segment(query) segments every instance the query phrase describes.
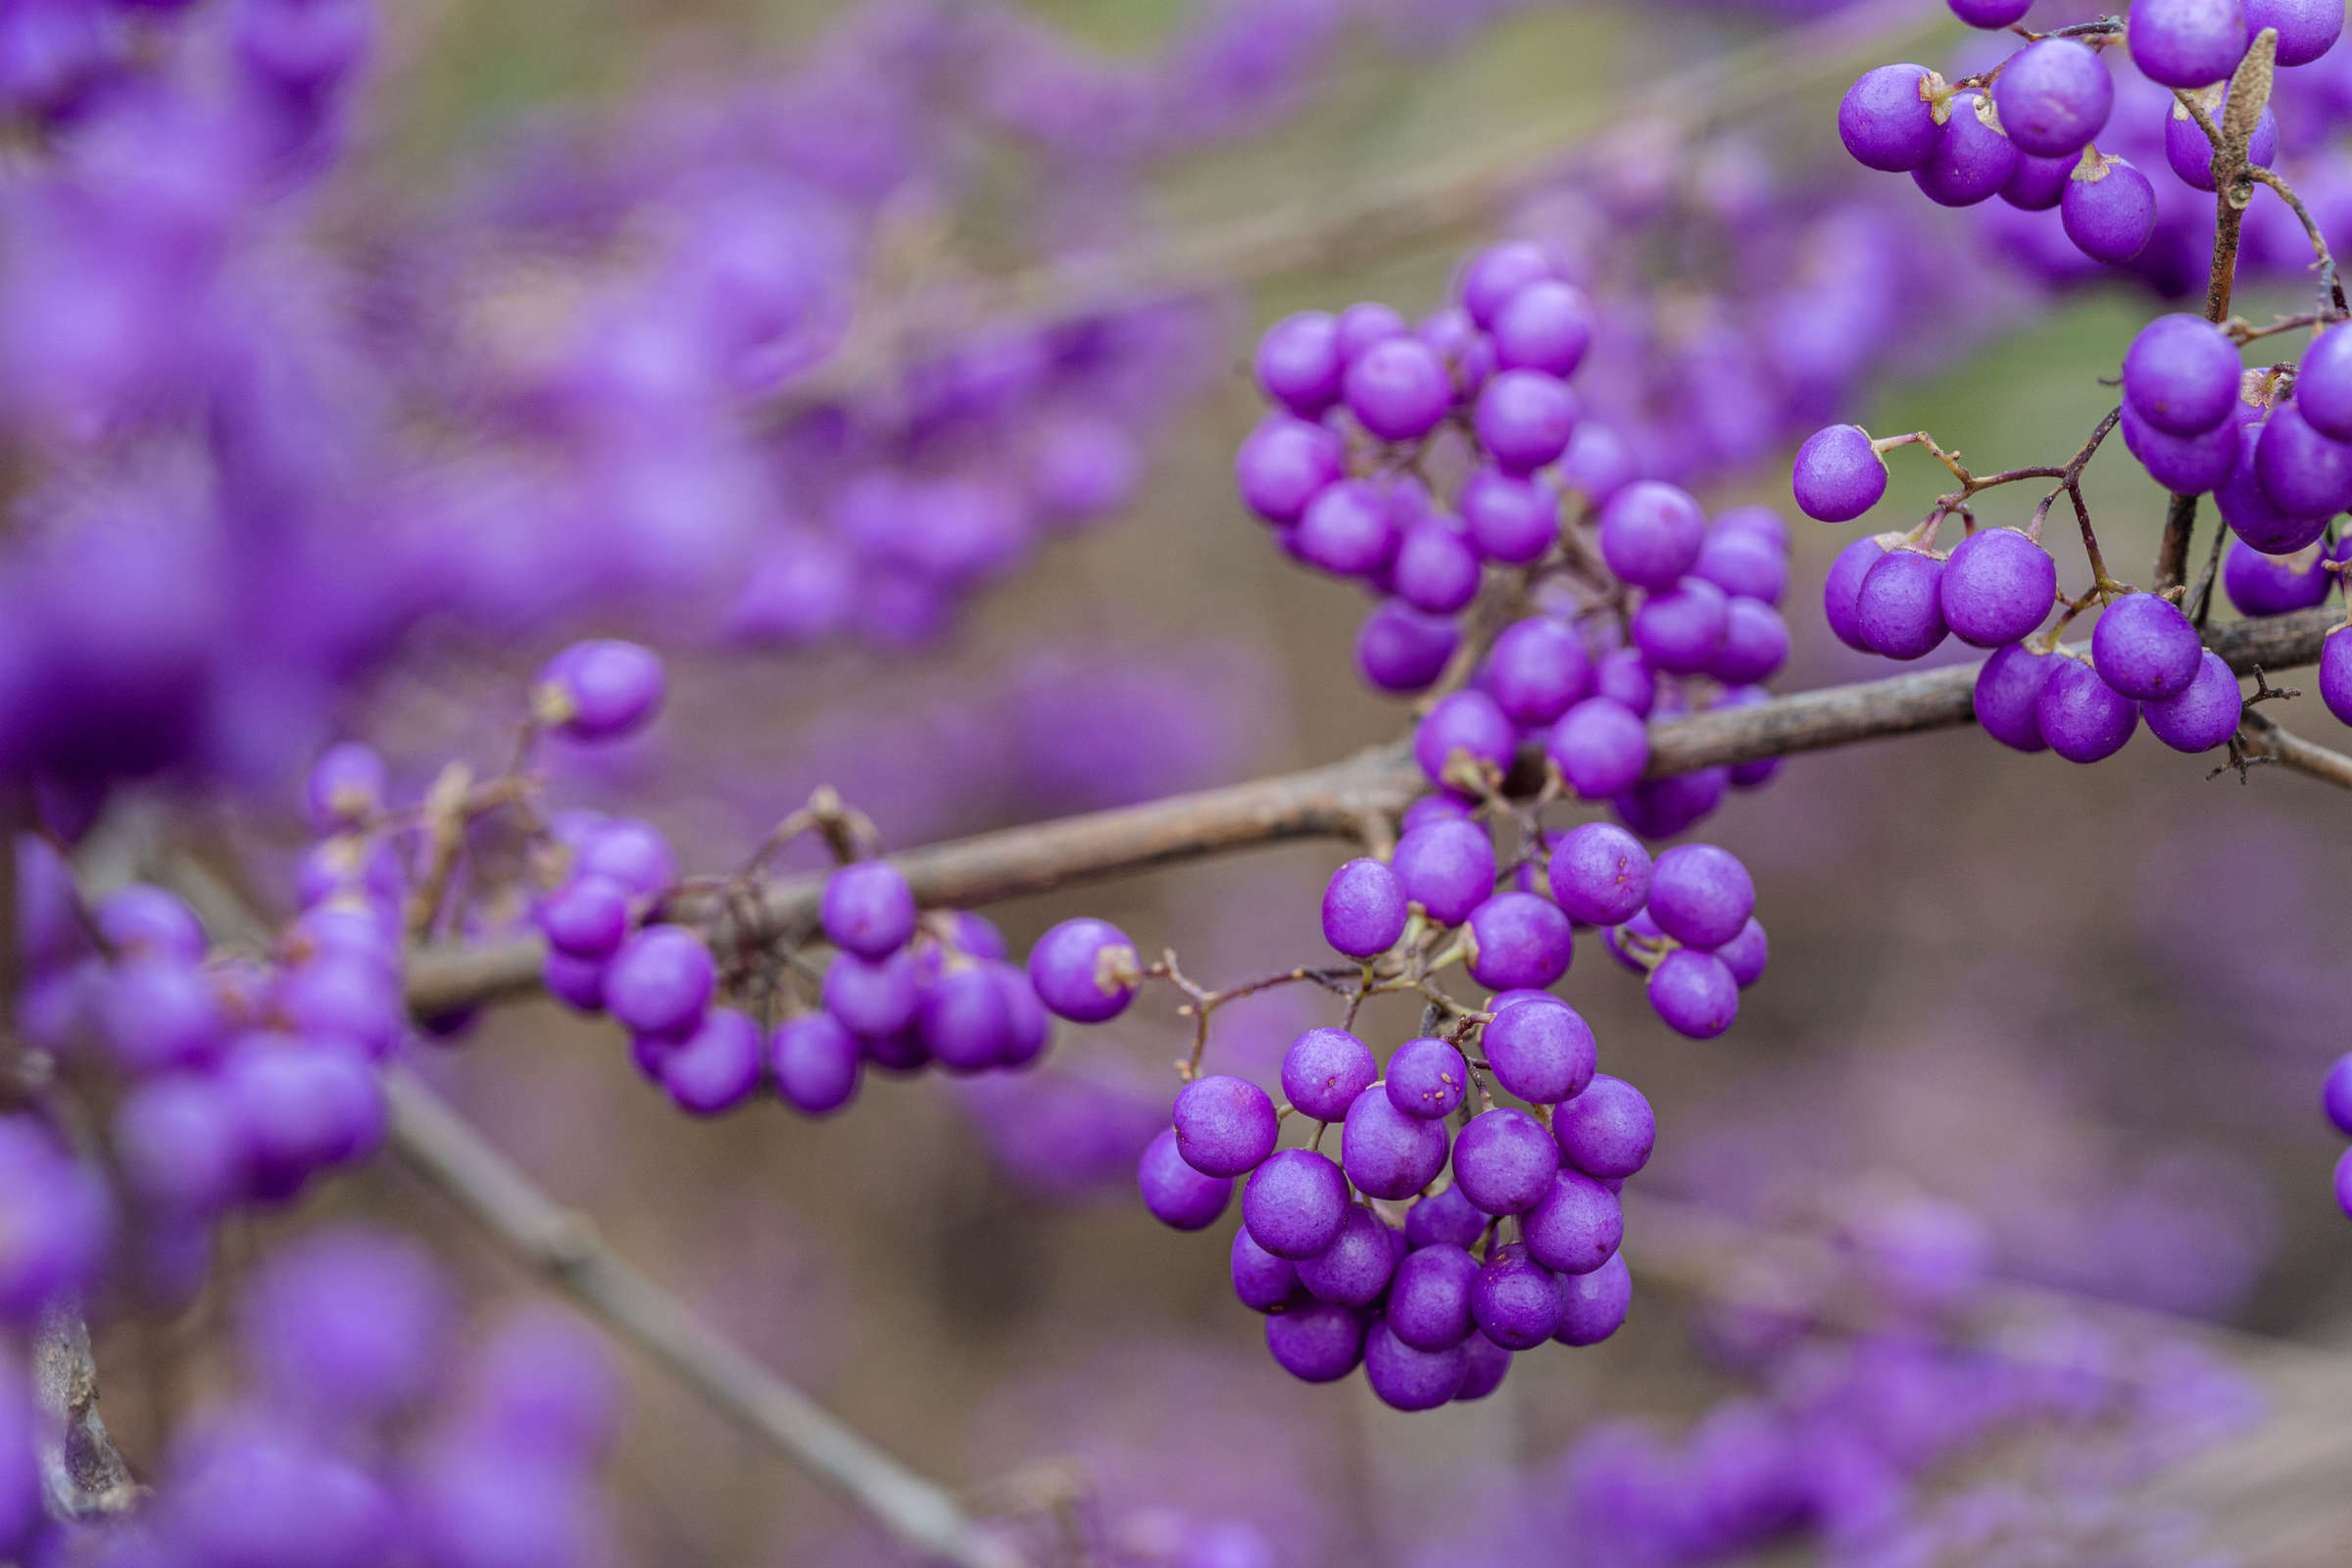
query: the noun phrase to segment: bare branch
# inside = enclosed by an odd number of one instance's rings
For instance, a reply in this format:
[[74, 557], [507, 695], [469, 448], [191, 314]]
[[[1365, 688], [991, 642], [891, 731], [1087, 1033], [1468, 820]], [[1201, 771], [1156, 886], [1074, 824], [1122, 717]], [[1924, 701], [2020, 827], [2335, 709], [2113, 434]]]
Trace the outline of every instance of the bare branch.
[[[973, 906], [1300, 837], [1360, 839], [1367, 814], [1393, 818], [1427, 787], [1404, 742], [1366, 750], [1339, 762], [1228, 787], [980, 835], [892, 856], [923, 906]], [[1973, 722], [1974, 663], [1802, 693], [1747, 708], [1714, 710], [1653, 726], [1649, 776], [1656, 777]], [[421, 1017], [536, 991], [544, 953], [538, 942], [522, 941], [415, 953], [408, 967], [410, 1005]], [[2323, 610], [2210, 628], [2206, 640], [2235, 670], [2283, 669], [2312, 662], [2340, 612]], [[800, 877], [772, 882], [762, 891], [751, 939], [763, 940], [813, 929], [822, 877]], [[682, 912], [724, 915], [715, 906], [705, 910], [682, 901]]]
[[946, 1491], [907, 1469], [696, 1317], [686, 1304], [604, 1246], [586, 1219], [556, 1202], [407, 1068], [392, 1066], [382, 1076], [391, 1108], [391, 1147], [404, 1161], [555, 1284], [759, 1440], [788, 1455], [877, 1520], [907, 1546], [962, 1568], [1018, 1568], [1022, 1558], [1007, 1544], [988, 1538]]
[[2241, 716], [2241, 731], [2249, 744], [2246, 749], [2251, 758], [2266, 758], [2277, 764], [2341, 788], [2352, 789], [2352, 757], [2307, 740], [2279, 726], [2266, 714], [2249, 710]]

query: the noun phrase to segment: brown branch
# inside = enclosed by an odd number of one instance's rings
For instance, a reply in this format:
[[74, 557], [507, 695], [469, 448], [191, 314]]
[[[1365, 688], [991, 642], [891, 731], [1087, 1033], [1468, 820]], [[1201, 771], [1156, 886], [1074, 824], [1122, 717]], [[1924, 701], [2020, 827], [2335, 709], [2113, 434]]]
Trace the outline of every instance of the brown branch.
[[2268, 715], [2249, 710], [2241, 716], [2241, 733], [2248, 743], [2246, 750], [2250, 759], [2267, 759], [2277, 764], [2341, 788], [2352, 789], [2352, 757], [2307, 740], [2278, 725]]
[[[989, 833], [892, 856], [923, 906], [973, 906], [1301, 837], [1358, 839], [1368, 813], [1392, 819], [1428, 787], [1402, 742], [1368, 749], [1339, 762], [1228, 787]], [[1712, 710], [1652, 727], [1648, 775], [1656, 777], [1973, 722], [1974, 663], [1802, 693], [1747, 708]], [[427, 950], [411, 955], [407, 993], [414, 1012], [425, 1017], [537, 991], [544, 951], [534, 939], [464, 948]], [[2311, 662], [2341, 612], [2322, 610], [2210, 628], [2206, 640], [2235, 670], [2283, 669]], [[763, 888], [751, 930], [728, 929], [723, 937], [764, 940], [812, 927], [823, 878], [804, 875]], [[681, 900], [681, 913], [726, 916], [716, 905], [702, 908]]]
[[876, 1519], [906, 1545], [931, 1558], [969, 1568], [1018, 1568], [1023, 1559], [1009, 1545], [987, 1536], [945, 1490], [912, 1472], [697, 1318], [686, 1304], [604, 1246], [586, 1219], [559, 1204], [406, 1068], [393, 1066], [382, 1075], [392, 1116], [392, 1148], [405, 1162], [551, 1281], [752, 1435], [791, 1457]]

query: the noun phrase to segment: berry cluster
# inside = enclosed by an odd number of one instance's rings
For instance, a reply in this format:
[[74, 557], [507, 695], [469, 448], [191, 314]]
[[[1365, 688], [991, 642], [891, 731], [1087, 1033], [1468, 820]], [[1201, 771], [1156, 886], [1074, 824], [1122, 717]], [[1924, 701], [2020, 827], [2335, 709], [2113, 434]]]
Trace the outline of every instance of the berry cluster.
[[1381, 595], [1357, 641], [1357, 666], [1372, 685], [1393, 692], [1428, 691], [1464, 656], [1463, 614], [1485, 590], [1537, 608], [1481, 648], [1471, 688], [1443, 696], [1422, 721], [1415, 748], [1433, 782], [1460, 801], [1500, 785], [1524, 739], [1541, 742], [1575, 796], [1607, 802], [1642, 835], [1672, 836], [1707, 815], [1732, 786], [1756, 786], [1772, 775], [1772, 763], [1648, 780], [1645, 719], [1754, 700], [1788, 656], [1788, 634], [1776, 607], [1787, 583], [1786, 527], [1768, 509], [1740, 507], [1710, 522], [1687, 491], [1634, 475], [1615, 437], [1587, 419], [1568, 382], [1594, 331], [1591, 305], [1538, 245], [1512, 241], [1475, 256], [1462, 272], [1458, 301], [1412, 327], [1382, 304], [1289, 317], [1266, 331], [1255, 361], [1259, 384], [1279, 406], [1243, 441], [1235, 466], [1241, 495], [1296, 559]]
[[[2323, 1081], [2322, 1094], [2323, 1108], [2329, 1123], [2347, 1138], [2352, 1138], [2352, 1054], [2346, 1054], [2334, 1063]], [[2347, 1150], [2337, 1162], [2334, 1173], [2334, 1192], [2338, 1205], [2348, 1216], [2352, 1216], [2352, 1150]]]
[[[1622, 827], [1590, 821], [1557, 837], [1547, 867], [1550, 899], [1498, 882], [1489, 831], [1464, 811], [1409, 824], [1390, 859], [1355, 858], [1334, 872], [1321, 906], [1325, 938], [1352, 966], [1296, 971], [1215, 993], [1193, 985], [1169, 957], [1147, 967], [1123, 932], [1091, 918], [1057, 925], [1031, 952], [1030, 977], [1047, 1007], [1073, 1021], [1100, 1022], [1122, 1012], [1145, 980], [1169, 980], [1185, 990], [1200, 1032], [1168, 1127], [1144, 1152], [1137, 1178], [1147, 1208], [1173, 1229], [1199, 1231], [1224, 1214], [1242, 1178], [1244, 1225], [1232, 1244], [1231, 1280], [1243, 1303], [1268, 1315], [1267, 1344], [1279, 1364], [1307, 1382], [1335, 1381], [1362, 1364], [1375, 1394], [1396, 1408], [1418, 1409], [1493, 1392], [1514, 1353], [1546, 1341], [1590, 1345], [1613, 1332], [1627, 1313], [1632, 1282], [1615, 1250], [1624, 1231], [1617, 1192], [1648, 1160], [1656, 1126], [1646, 1100], [1627, 1081], [1597, 1072], [1597, 1043], [1585, 1019], [1546, 989], [1568, 970], [1576, 925], [1605, 926], [1618, 956], [1649, 974], [1650, 1003], [1673, 1027], [1701, 1039], [1722, 1032], [1767, 958], [1750, 878], [1733, 856], [1711, 845], [1680, 845], [1655, 859]], [[1281, 1063], [1282, 1103], [1244, 1077], [1197, 1073], [1214, 1006], [1278, 984], [1310, 980], [1349, 999], [1344, 1023], [1298, 1035]], [[1351, 1025], [1365, 998], [1397, 991], [1428, 999], [1422, 1033], [1380, 1058]], [[1456, 961], [1494, 993], [1477, 1009], [1452, 1002], [1436, 978]], [[1306, 1147], [1277, 1148], [1293, 1116], [1318, 1124]], [[1319, 1148], [1331, 1123], [1342, 1129], [1336, 1161]], [[1496, 1087], [1527, 1106], [1497, 1104]]]
[[232, 1397], [213, 1400], [180, 1429], [133, 1526], [105, 1534], [44, 1519], [34, 1450], [42, 1421], [15, 1365], [0, 1360], [0, 1546], [13, 1560], [65, 1563], [172, 1562], [202, 1568], [367, 1568], [395, 1560], [427, 1568], [479, 1568], [486, 1563], [586, 1563], [612, 1528], [596, 1491], [596, 1472], [617, 1434], [620, 1395], [616, 1373], [582, 1325], [532, 1309], [502, 1317], [462, 1355], [450, 1285], [416, 1245], [355, 1229], [315, 1233], [272, 1256], [240, 1294], [233, 1316], [240, 1380]]
[[[1996, 196], [2022, 212], [2057, 210], [2066, 239], [2090, 260], [2120, 268], [2139, 258], [2157, 229], [2161, 203], [2149, 177], [2128, 159], [2101, 152], [2095, 142], [2117, 108], [2117, 89], [2101, 51], [2125, 44], [2140, 74], [2176, 94], [2162, 126], [2162, 150], [2173, 173], [2192, 190], [2213, 191], [2229, 84], [2257, 41], [2271, 39], [2255, 90], [2269, 92], [2269, 62], [2292, 67], [2318, 59], [2334, 45], [2343, 24], [2342, 7], [2257, 0], [2138, 0], [2126, 21], [2102, 21], [2037, 34], [2021, 25], [2032, 0], [1954, 0], [1952, 9], [1974, 27], [2016, 30], [2028, 41], [1993, 68], [1953, 81], [1922, 65], [1900, 64], [1876, 67], [1857, 79], [1838, 106], [1838, 133], [1848, 153], [1870, 170], [1910, 173], [1920, 190], [1937, 205], [1968, 208]], [[2264, 168], [2277, 156], [2278, 123], [2265, 101], [2245, 132], [2244, 162]]]

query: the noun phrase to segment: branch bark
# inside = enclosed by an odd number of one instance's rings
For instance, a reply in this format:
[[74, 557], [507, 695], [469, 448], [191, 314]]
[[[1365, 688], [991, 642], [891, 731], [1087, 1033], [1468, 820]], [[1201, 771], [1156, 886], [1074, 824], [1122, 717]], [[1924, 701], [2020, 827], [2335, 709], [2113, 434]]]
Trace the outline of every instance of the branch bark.
[[990, 1539], [945, 1490], [909, 1470], [696, 1317], [688, 1306], [603, 1245], [586, 1219], [558, 1203], [407, 1068], [392, 1065], [382, 1076], [390, 1105], [392, 1147], [402, 1160], [530, 1263], [534, 1268], [756, 1438], [790, 1456], [920, 1553], [965, 1568], [1020, 1568], [1022, 1559], [1008, 1544]]
[[2341, 788], [2352, 789], [2352, 757], [2316, 744], [2278, 726], [2268, 715], [2250, 710], [2241, 716], [2241, 730], [2252, 743], [2248, 750], [2254, 758], [2267, 758], [2275, 763]]
[[[1367, 819], [1391, 820], [1427, 787], [1404, 742], [1365, 750], [1337, 763], [1141, 805], [984, 834], [892, 856], [923, 906], [969, 906], [1248, 848], [1301, 838], [1361, 838]], [[1711, 711], [1653, 726], [1649, 776], [1654, 777], [1971, 723], [1976, 663], [1796, 694], [1748, 708]], [[536, 992], [545, 951], [535, 939], [416, 952], [407, 968], [411, 1009], [423, 1018]], [[2323, 610], [2210, 628], [2207, 643], [2237, 671], [2286, 669], [2312, 662], [2340, 612]], [[770, 940], [813, 927], [822, 877], [777, 880], [762, 891], [750, 939]]]

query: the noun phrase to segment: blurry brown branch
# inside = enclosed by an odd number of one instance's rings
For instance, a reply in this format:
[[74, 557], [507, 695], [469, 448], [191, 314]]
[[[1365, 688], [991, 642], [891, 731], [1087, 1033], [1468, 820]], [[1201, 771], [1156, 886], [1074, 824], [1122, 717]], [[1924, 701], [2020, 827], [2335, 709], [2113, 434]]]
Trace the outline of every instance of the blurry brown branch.
[[1054, 324], [1153, 300], [1344, 264], [1469, 230], [1491, 221], [1498, 205], [1558, 175], [1569, 157], [1615, 127], [1636, 124], [1690, 133], [1710, 122], [1757, 111], [1815, 84], [1838, 83], [1904, 48], [1953, 30], [1947, 15], [1910, 0], [1861, 0], [1816, 22], [1700, 61], [1616, 98], [1571, 96], [1565, 117], [1513, 134], [1482, 136], [1472, 150], [1330, 201], [1301, 196], [1254, 217], [1164, 235], [1123, 251], [1078, 256], [1014, 273], [951, 283], [874, 308], [830, 360], [781, 392], [778, 415], [830, 403], [882, 380], [908, 361], [985, 323], [993, 330]]
[[1022, 1558], [1007, 1545], [987, 1536], [944, 1489], [913, 1473], [700, 1320], [685, 1303], [607, 1248], [584, 1217], [562, 1206], [406, 1068], [394, 1066], [382, 1078], [391, 1106], [393, 1146], [400, 1158], [559, 1287], [760, 1441], [792, 1457], [923, 1556], [968, 1568], [1018, 1568]]
[[2249, 710], [2241, 717], [2241, 730], [2250, 759], [2266, 759], [2275, 763], [2342, 788], [2352, 789], [2352, 756], [2323, 747], [2282, 728], [2265, 714]]
[[[973, 906], [1301, 837], [1358, 839], [1368, 819], [1391, 821], [1428, 786], [1402, 742], [1371, 748], [1336, 763], [1140, 805], [1017, 827], [905, 852], [893, 857], [923, 906]], [[1978, 665], [1968, 663], [1797, 694], [1748, 708], [1712, 710], [1652, 727], [1649, 776], [1656, 777], [1973, 722], [1973, 691]], [[426, 1017], [537, 991], [544, 952], [533, 939], [417, 952], [408, 966], [411, 1009]], [[2315, 611], [2211, 628], [2206, 640], [2235, 670], [2283, 669], [2312, 662], [2338, 612]], [[759, 942], [813, 929], [822, 877], [803, 876], [775, 881], [762, 890], [748, 931], [729, 931]], [[682, 900], [679, 913], [718, 914]]]
[[[983, 1534], [945, 1489], [912, 1472], [698, 1318], [690, 1307], [603, 1243], [587, 1218], [557, 1202], [408, 1068], [392, 1063], [381, 1074], [390, 1111], [390, 1145], [395, 1155], [535, 1269], [748, 1432], [805, 1468], [880, 1523], [898, 1540], [930, 1558], [967, 1568], [1021, 1568], [1021, 1556]], [[216, 932], [243, 939], [256, 937], [259, 920], [240, 896], [195, 860], [177, 856], [169, 864], [168, 879]]]

